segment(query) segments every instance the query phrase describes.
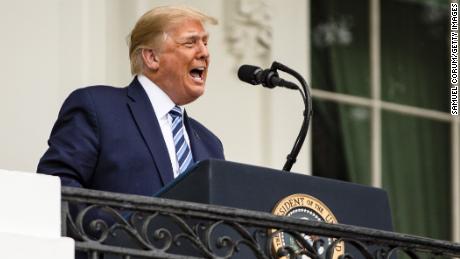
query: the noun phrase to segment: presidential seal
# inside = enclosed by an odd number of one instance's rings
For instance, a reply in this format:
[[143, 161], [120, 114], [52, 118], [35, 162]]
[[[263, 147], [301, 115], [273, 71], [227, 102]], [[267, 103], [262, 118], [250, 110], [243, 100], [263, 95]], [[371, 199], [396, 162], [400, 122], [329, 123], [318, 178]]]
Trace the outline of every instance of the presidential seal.
[[[276, 205], [272, 212], [275, 215], [292, 217], [301, 219], [331, 223], [337, 223], [337, 221], [331, 210], [319, 200], [311, 196], [304, 194], [294, 194], [280, 200]], [[279, 249], [288, 247], [293, 250], [296, 254], [301, 254], [303, 258], [310, 258], [305, 255], [306, 248], [301, 245], [301, 241], [306, 241], [316, 252], [317, 256], [322, 256], [327, 250], [329, 246], [336, 240], [332, 238], [303, 234], [300, 235], [303, 240], [299, 240], [287, 233], [279, 232], [274, 234], [272, 244], [275, 255]], [[336, 259], [341, 255], [343, 255], [345, 250], [343, 242], [339, 242], [334, 248], [332, 258]], [[288, 259], [288, 256], [282, 256], [281, 259]], [[271, 234], [275, 233], [277, 230], [270, 230]]]

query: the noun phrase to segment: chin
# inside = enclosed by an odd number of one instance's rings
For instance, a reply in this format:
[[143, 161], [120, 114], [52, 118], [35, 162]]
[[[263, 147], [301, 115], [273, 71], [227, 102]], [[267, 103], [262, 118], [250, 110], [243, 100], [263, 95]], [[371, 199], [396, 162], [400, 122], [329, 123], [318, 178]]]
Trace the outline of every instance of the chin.
[[189, 89], [190, 90], [187, 94], [191, 97], [195, 99], [203, 95], [205, 91], [205, 85], [203, 84], [204, 85], [195, 86]]
[[180, 105], [185, 105], [190, 103], [194, 101], [199, 98], [199, 97], [203, 95], [204, 91], [204, 87], [203, 90], [199, 91], [194, 91], [193, 93], [189, 93], [185, 96], [177, 103], [175, 104]]
[[193, 94], [189, 96], [190, 98], [190, 99], [189, 103], [194, 101], [200, 97], [204, 94], [204, 90], [201, 90], [203, 91], [193, 93]]

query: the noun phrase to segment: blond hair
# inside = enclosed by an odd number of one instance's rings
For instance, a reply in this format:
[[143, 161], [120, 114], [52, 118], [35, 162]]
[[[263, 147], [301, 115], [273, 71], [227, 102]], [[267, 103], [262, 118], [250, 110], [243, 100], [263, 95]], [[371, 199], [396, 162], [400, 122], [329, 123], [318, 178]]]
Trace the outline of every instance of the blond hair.
[[217, 24], [217, 19], [216, 19], [190, 7], [182, 6], [160, 6], [162, 7], [157, 7], [145, 13], [138, 21], [128, 37], [129, 53], [131, 68], [131, 73], [134, 75], [140, 73], [143, 68], [143, 61], [141, 55], [141, 50], [144, 48], [151, 48], [159, 50], [161, 48], [161, 44], [165, 39], [166, 32], [174, 25], [188, 19], [197, 20], [203, 23]]

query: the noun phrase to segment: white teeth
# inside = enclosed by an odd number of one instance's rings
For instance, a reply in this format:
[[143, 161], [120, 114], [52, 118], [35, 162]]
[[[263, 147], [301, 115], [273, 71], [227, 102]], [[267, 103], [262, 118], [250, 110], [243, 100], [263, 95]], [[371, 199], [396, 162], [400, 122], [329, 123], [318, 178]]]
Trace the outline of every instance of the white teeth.
[[202, 80], [203, 73], [205, 69], [205, 67], [197, 67], [193, 69], [192, 69], [190, 73], [191, 77], [197, 80]]

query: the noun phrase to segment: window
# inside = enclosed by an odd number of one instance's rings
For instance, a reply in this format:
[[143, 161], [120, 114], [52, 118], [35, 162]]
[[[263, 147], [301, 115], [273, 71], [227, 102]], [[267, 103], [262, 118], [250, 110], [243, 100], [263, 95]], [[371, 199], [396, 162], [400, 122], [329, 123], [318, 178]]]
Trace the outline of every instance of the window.
[[388, 192], [392, 209], [395, 231], [441, 239], [458, 241], [459, 223], [458, 214], [460, 203], [458, 195], [460, 186], [458, 163], [460, 159], [458, 138], [460, 134], [458, 117], [450, 115], [450, 97], [449, 68], [450, 48], [449, 43], [450, 5], [449, 1], [411, 0], [352, 0], [348, 1], [332, 0], [311, 0], [312, 83], [314, 104], [313, 133], [313, 171], [315, 175], [339, 179], [383, 188]]

